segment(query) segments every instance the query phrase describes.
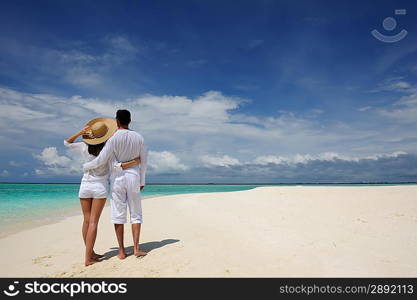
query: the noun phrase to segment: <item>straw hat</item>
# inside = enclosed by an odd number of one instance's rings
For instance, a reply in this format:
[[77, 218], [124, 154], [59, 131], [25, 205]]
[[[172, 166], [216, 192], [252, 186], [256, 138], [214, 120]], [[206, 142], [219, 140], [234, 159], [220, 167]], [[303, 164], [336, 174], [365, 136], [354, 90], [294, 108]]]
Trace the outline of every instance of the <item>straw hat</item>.
[[100, 144], [106, 141], [116, 132], [117, 128], [117, 123], [115, 120], [108, 118], [97, 118], [88, 122], [85, 126], [92, 126], [88, 135], [83, 135], [83, 141], [87, 144], [91, 145], [95, 145]]

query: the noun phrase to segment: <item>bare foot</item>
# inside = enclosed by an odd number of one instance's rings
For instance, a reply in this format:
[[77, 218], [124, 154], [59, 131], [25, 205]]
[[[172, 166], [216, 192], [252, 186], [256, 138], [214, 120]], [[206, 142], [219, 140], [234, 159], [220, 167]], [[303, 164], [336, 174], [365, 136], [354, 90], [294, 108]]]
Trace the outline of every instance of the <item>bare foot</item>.
[[119, 259], [125, 259], [126, 257], [126, 253], [124, 249], [119, 249], [119, 253], [118, 255]]
[[138, 250], [136, 251], [135, 249], [134, 254], [137, 258], [138, 257], [146, 256], [147, 254], [147, 252]]
[[99, 261], [91, 259], [85, 262], [85, 266], [89, 266], [98, 262], [99, 262]]
[[93, 251], [92, 259], [97, 260], [98, 260], [104, 257], [104, 255], [98, 254], [94, 252]]
[[94, 261], [99, 262], [103, 260], [99, 258], [97, 258], [93, 256], [92, 258], [91, 256], [91, 260]]

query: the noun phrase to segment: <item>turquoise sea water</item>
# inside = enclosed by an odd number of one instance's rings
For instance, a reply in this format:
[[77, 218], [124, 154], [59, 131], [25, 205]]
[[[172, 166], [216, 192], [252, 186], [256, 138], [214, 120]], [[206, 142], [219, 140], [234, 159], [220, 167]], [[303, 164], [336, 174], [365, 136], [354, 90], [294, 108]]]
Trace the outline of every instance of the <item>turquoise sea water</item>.
[[[79, 184], [0, 184], [0, 237], [16, 231], [33, 226], [49, 223], [70, 215], [80, 213], [80, 206], [78, 196]], [[142, 193], [143, 198], [161, 195], [167, 195], [189, 193], [223, 192], [232, 191], [246, 190], [254, 188], [260, 185], [147, 185]]]

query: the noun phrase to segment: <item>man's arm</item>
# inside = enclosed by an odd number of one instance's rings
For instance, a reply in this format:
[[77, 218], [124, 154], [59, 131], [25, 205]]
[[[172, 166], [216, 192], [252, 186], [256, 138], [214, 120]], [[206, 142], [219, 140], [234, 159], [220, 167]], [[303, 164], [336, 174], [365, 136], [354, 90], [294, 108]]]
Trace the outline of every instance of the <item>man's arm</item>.
[[143, 144], [142, 143], [139, 156], [140, 162], [140, 187], [141, 191], [144, 187], [145, 185], [145, 178], [147, 166], [147, 151], [144, 141]]
[[114, 151], [113, 140], [114, 139], [110, 138], [98, 156], [93, 160], [84, 164], [83, 167], [83, 171], [85, 172], [89, 170], [94, 169], [101, 166], [106, 164], [109, 160]]

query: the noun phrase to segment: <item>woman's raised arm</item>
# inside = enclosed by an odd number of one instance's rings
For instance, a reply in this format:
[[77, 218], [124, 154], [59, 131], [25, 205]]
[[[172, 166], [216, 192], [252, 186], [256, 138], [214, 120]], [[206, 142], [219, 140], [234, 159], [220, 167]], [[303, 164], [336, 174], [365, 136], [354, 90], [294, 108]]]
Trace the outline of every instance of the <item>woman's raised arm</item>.
[[87, 134], [91, 127], [92, 126], [85, 126], [83, 129], [66, 139], [65, 141], [69, 143], [72, 143], [80, 136]]

